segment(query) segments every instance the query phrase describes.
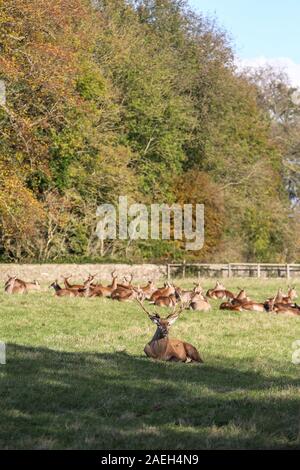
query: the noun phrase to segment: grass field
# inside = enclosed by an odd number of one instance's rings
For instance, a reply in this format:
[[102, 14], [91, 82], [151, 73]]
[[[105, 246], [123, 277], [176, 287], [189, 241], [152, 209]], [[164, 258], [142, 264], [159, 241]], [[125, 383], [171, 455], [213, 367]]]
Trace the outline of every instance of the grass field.
[[[102, 299], [56, 298], [49, 292], [14, 297], [0, 294], [0, 340], [7, 343], [7, 365], [0, 365], [0, 392], [1, 406], [0, 449], [37, 449], [174, 449], [251, 448], [300, 448], [300, 367], [291, 363], [293, 341], [300, 339], [300, 318], [288, 318], [262, 313], [235, 313], [218, 310], [219, 301], [213, 301], [214, 309], [209, 313], [186, 312], [172, 328], [170, 336], [185, 340], [195, 345], [204, 356], [205, 365], [155, 362], [144, 357], [143, 347], [152, 337], [155, 327], [135, 303], [122, 304]], [[280, 282], [276, 280], [244, 280], [227, 282], [225, 286], [234, 290], [242, 283], [256, 300], [261, 300], [273, 294]], [[214, 281], [204, 281], [204, 288], [214, 285]], [[187, 280], [182, 286], [193, 285]]]

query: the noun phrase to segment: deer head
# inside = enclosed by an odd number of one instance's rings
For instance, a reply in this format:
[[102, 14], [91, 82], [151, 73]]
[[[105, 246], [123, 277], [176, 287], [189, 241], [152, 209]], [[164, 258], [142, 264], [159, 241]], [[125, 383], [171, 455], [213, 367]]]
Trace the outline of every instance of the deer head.
[[193, 293], [197, 294], [197, 293], [201, 294], [203, 291], [202, 287], [201, 287], [200, 283], [194, 283]]
[[8, 289], [13, 289], [15, 282], [17, 278], [17, 276], [8, 276], [8, 279], [5, 284], [5, 289], [10, 290]]
[[283, 298], [282, 288], [279, 288], [276, 295], [274, 299], [274, 303], [281, 302]]
[[217, 280], [216, 282], [216, 286], [215, 286], [214, 290], [225, 290], [225, 286]]
[[292, 300], [297, 298], [298, 297], [295, 286], [291, 286], [288, 291], [288, 298], [289, 296], [291, 300], [292, 298]]
[[241, 288], [243, 289], [239, 288], [240, 290], [239, 294], [237, 295], [236, 299], [241, 300], [245, 299], [247, 298], [245, 289]]
[[84, 286], [90, 286], [93, 281], [95, 278], [97, 274], [93, 275], [92, 276], [89, 272], [89, 275], [87, 279], [84, 283]]
[[60, 289], [60, 287], [58, 283], [58, 280], [55, 280], [49, 287], [49, 289], [53, 288], [54, 290], [59, 289]]
[[173, 325], [185, 308], [186, 308], [187, 304], [180, 303], [180, 304], [175, 306], [172, 310], [171, 314], [164, 318], [161, 318], [159, 314], [155, 311], [151, 312], [146, 309], [141, 301], [138, 298], [137, 301], [138, 303], [143, 310], [151, 321], [156, 324], [157, 328], [156, 335], [156, 339], [167, 337], [169, 332], [170, 327]]
[[7, 275], [8, 277], [7, 281], [5, 283], [5, 287], [9, 286], [9, 285], [16, 280], [17, 276], [13, 276]]

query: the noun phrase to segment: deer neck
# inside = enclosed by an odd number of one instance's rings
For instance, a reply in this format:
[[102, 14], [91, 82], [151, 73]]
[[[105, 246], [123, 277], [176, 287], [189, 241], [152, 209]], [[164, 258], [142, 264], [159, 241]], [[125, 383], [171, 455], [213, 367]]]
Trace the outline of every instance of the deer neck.
[[111, 287], [114, 291], [117, 287], [117, 278], [113, 278], [113, 281], [111, 285]]
[[71, 288], [72, 287], [68, 280], [69, 279], [64, 279], [64, 283], [66, 288]]
[[166, 335], [162, 332], [160, 328], [158, 327], [155, 332], [153, 337], [150, 342], [151, 343], [155, 341], [161, 340], [163, 339], [167, 340], [168, 338], [168, 334]]
[[7, 284], [6, 292], [10, 294], [12, 293], [14, 287], [15, 281], [14, 279], [13, 281], [9, 282], [8, 286]]

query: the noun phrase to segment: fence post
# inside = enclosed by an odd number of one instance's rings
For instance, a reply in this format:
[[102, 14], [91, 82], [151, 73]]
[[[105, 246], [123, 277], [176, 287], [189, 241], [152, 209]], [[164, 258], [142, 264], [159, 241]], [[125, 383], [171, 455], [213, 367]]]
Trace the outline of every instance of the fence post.
[[257, 277], [260, 278], [261, 276], [261, 267], [259, 263], [257, 266]]
[[171, 265], [167, 264], [167, 280], [170, 281], [171, 277], [170, 266]]
[[287, 279], [290, 279], [290, 265], [288, 264], [286, 264], [286, 275]]
[[183, 261], [182, 277], [184, 280], [186, 276], [186, 260]]
[[231, 278], [232, 277], [232, 273], [231, 264], [228, 264], [228, 277]]

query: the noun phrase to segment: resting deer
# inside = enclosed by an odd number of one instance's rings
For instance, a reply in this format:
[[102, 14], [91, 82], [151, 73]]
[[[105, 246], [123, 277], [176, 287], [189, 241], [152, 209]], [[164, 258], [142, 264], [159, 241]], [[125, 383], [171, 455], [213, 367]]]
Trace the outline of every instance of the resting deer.
[[149, 280], [147, 285], [143, 287], [141, 287], [141, 291], [142, 290], [144, 294], [144, 298], [148, 300], [150, 300], [151, 297], [153, 293], [157, 290], [155, 286], [153, 281], [151, 280]]
[[247, 302], [251, 302], [251, 299], [246, 295], [246, 291], [243, 289], [242, 288], [237, 296], [236, 296], [232, 299], [231, 300], [232, 305], [242, 304]]
[[130, 274], [129, 279], [125, 275], [123, 279], [123, 284], [118, 283], [117, 286], [117, 287], [126, 289], [130, 289], [134, 287], [132, 284], [133, 278], [133, 274]]
[[120, 302], [124, 302], [133, 300], [138, 299], [143, 300], [144, 298], [144, 294], [138, 285], [137, 289], [134, 287], [130, 289], [124, 290], [125, 289], [121, 290], [116, 289], [116, 291], [114, 291], [112, 295], [112, 299], [117, 300]]
[[157, 298], [156, 299], [155, 301], [151, 301], [150, 304], [154, 304], [155, 306], [164, 307], [174, 307], [178, 302], [181, 297], [180, 296], [178, 289], [175, 289], [175, 293], [168, 296], [161, 296]]
[[[10, 284], [12, 279], [15, 279], [14, 284], [13, 293], [23, 293], [27, 293], [29, 291], [40, 291], [41, 287], [39, 282], [36, 279], [32, 282], [27, 282], [19, 279], [14, 276], [12, 277], [8, 276], [8, 279], [5, 284], [5, 288]], [[26, 288], [26, 292], [24, 290], [24, 285]]]
[[202, 292], [195, 292], [191, 300], [189, 307], [192, 310], [202, 311], [205, 312], [211, 310], [212, 307], [211, 306], [207, 300], [203, 295]]
[[6, 282], [4, 288], [6, 293], [9, 294], [25, 294], [29, 291], [27, 291], [26, 283], [15, 276], [11, 276]]
[[74, 297], [78, 296], [78, 292], [74, 289], [64, 289], [60, 287], [56, 279], [56, 281], [52, 283], [49, 287], [49, 288], [53, 288], [55, 292], [55, 295], [61, 297], [63, 296], [68, 297]]
[[27, 290], [30, 291], [40, 291], [41, 289], [40, 283], [36, 280], [32, 281], [34, 282], [25, 282]]
[[234, 298], [234, 294], [226, 289], [222, 284], [217, 281], [216, 285], [213, 289], [209, 289], [206, 294], [206, 297], [214, 299], [226, 299], [224, 298], [230, 299]]
[[220, 304], [220, 310], [226, 310], [235, 311], [239, 311], [239, 312], [243, 311], [243, 307], [241, 303], [235, 304], [233, 304], [229, 301], [228, 301]]
[[202, 290], [203, 291], [201, 286], [200, 283], [194, 283], [195, 288], [194, 286], [193, 290], [188, 290], [190, 291], [183, 290], [180, 288], [176, 288], [176, 291], [180, 296], [182, 302], [187, 303], [191, 302], [192, 299], [194, 295], [198, 293], [201, 294], [202, 294]]
[[165, 318], [161, 318], [157, 312], [152, 313], [146, 310], [142, 302], [138, 300], [140, 306], [152, 322], [156, 324], [157, 328], [153, 337], [149, 343], [145, 346], [144, 351], [147, 356], [154, 359], [167, 361], [186, 362], [194, 362], [203, 363], [203, 360], [196, 348], [190, 344], [176, 339], [169, 339], [169, 330], [182, 312], [186, 308], [186, 304], [182, 304], [175, 306], [171, 314]]
[[298, 296], [295, 287], [293, 286], [294, 287], [289, 287], [289, 289], [287, 295], [282, 297], [281, 302], [286, 303], [288, 304], [293, 302], [293, 300], [295, 300]]
[[289, 316], [300, 316], [300, 307], [296, 304], [290, 305], [292, 304], [279, 303], [275, 303], [274, 299], [273, 301], [268, 301], [264, 304], [267, 311], [270, 312], [278, 314], [283, 314]]
[[64, 283], [66, 289], [79, 289], [84, 288], [84, 285], [82, 284], [71, 284], [70, 285], [69, 280], [72, 276], [72, 275], [67, 277], [63, 276], [62, 276]]
[[95, 279], [96, 275], [97, 274], [93, 275], [89, 274], [88, 279], [83, 283], [85, 284], [71, 284], [70, 285], [69, 280], [72, 276], [67, 277], [63, 276], [64, 284], [66, 289], [73, 289], [77, 290], [80, 289], [84, 289], [89, 282], [89, 285], [93, 286], [92, 281]]
[[[244, 309], [246, 310], [254, 310], [254, 306], [255, 302], [251, 301], [249, 297], [248, 298], [244, 289], [241, 289], [238, 295], [233, 297], [229, 301], [225, 302], [224, 302], [220, 305], [220, 309], [223, 310], [239, 311], [243, 311], [244, 307], [244, 305], [248, 307]], [[262, 303], [261, 305], [261, 310], [259, 310], [260, 308], [257, 303], [256, 305], [257, 311], [264, 311], [264, 308]]]
[[159, 288], [151, 295], [150, 300], [154, 302], [160, 297], [167, 297], [173, 294], [175, 294], [175, 287], [168, 282], [166, 282], [163, 288]]
[[265, 302], [275, 302], [273, 303], [281, 302], [283, 301], [283, 297], [282, 288], [279, 288], [276, 295], [275, 296], [275, 297], [270, 298]]
[[265, 312], [266, 311], [264, 303], [261, 303], [253, 301], [245, 301], [241, 303], [242, 310], [249, 311], [261, 312]]
[[118, 275], [115, 275], [115, 271], [111, 272], [112, 282], [109, 286], [104, 286], [100, 284], [96, 285], [93, 289], [91, 295], [93, 297], [97, 296], [98, 297], [111, 297], [112, 293], [116, 290], [117, 286]]

